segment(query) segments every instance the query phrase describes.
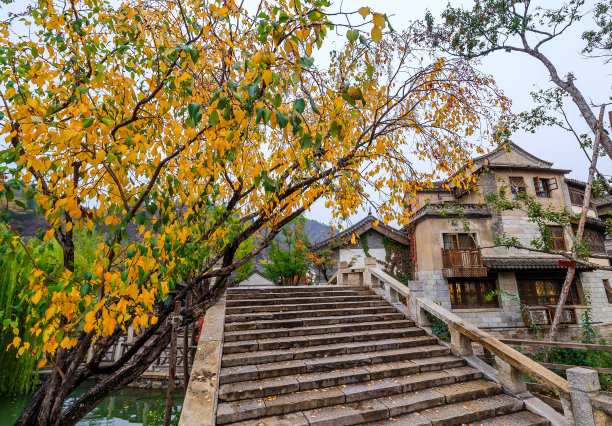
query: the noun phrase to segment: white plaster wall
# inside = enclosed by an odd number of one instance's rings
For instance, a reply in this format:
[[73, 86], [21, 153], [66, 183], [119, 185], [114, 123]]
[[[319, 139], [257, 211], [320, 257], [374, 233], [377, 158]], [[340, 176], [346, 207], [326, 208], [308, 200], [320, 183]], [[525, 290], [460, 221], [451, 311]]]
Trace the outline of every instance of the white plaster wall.
[[[339, 254], [340, 258], [340, 262], [349, 262], [353, 261], [352, 267], [355, 268], [364, 266], [364, 260], [366, 256], [363, 249], [355, 249], [341, 248]], [[378, 262], [376, 263], [384, 262], [386, 257], [386, 251], [383, 247], [379, 249], [369, 249], [369, 253], [371, 257], [375, 257]]]

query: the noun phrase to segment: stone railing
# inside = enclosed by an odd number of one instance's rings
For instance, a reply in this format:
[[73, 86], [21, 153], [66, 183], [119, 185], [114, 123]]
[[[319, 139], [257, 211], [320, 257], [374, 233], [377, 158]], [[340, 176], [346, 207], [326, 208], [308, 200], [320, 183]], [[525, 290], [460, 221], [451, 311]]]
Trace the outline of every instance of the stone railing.
[[[451, 337], [450, 347], [453, 352], [466, 358], [471, 365], [483, 369], [489, 369], [485, 375], [497, 381], [510, 393], [524, 400], [527, 407], [542, 414], [555, 425], [564, 425], [595, 426], [612, 424], [612, 397], [600, 393], [599, 377], [596, 371], [581, 367], [577, 367], [567, 370], [568, 381], [468, 322], [424, 297], [418, 297], [418, 293], [411, 296], [410, 288], [376, 267], [376, 259], [366, 257], [363, 268], [355, 269], [340, 269], [337, 274], [337, 280], [340, 285], [343, 274], [362, 273], [363, 285], [373, 288], [382, 294], [385, 299], [415, 321], [417, 325], [431, 332], [428, 314], [447, 324]], [[523, 376], [527, 376], [559, 396], [564, 413], [563, 417], [529, 393]], [[476, 343], [495, 356], [497, 371], [473, 355], [472, 343]]]

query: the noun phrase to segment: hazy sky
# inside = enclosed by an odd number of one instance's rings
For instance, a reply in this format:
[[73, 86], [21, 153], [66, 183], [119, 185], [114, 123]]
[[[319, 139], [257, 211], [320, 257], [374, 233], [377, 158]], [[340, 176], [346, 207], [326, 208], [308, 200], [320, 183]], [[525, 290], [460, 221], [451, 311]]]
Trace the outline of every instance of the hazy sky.
[[[585, 44], [580, 37], [584, 29], [592, 25], [592, 19], [588, 17], [558, 39], [546, 45], [542, 50], [553, 62], [563, 76], [572, 71], [577, 79], [576, 84], [590, 101], [596, 104], [611, 100], [612, 64], [605, 65], [602, 60], [583, 57], [580, 52]], [[547, 71], [542, 64], [524, 54], [498, 52], [482, 60], [479, 69], [493, 75], [498, 84], [513, 101], [513, 112], [519, 112], [533, 107], [530, 91], [552, 87]], [[570, 176], [585, 181], [588, 167], [587, 161], [572, 135], [556, 128], [542, 128], [535, 134], [516, 133], [513, 137], [514, 142], [533, 154], [546, 160], [554, 162], [555, 167], [573, 170]], [[336, 9], [342, 4], [343, 11], [353, 11], [363, 6], [368, 6], [378, 12], [387, 13], [394, 28], [400, 31], [410, 20], [423, 19], [428, 8], [437, 19], [449, 0], [394, 1], [390, 0], [332, 0]], [[327, 223], [332, 219], [323, 202], [318, 202], [307, 214], [307, 217]], [[0, 4], [0, 19], [5, 18], [9, 11], [20, 11], [31, 1], [17, 0], [9, 6]], [[584, 133], [586, 128], [577, 110], [569, 102], [570, 107], [572, 123]], [[605, 173], [612, 174], [612, 161], [606, 157], [600, 161], [599, 168]], [[531, 3], [554, 7], [562, 3], [556, 0], [539, 0]], [[451, 0], [451, 4], [457, 6], [462, 4], [467, 7], [473, 4], [470, 0]], [[343, 32], [337, 39], [341, 44], [346, 40]], [[365, 212], [351, 219], [351, 222], [358, 221]], [[360, 16], [357, 22], [362, 22]], [[591, 0], [586, 3], [595, 3]]]
[[[612, 64], [605, 65], [600, 59], [586, 58], [579, 53], [585, 45], [580, 36], [585, 27], [593, 25], [591, 18], [587, 18], [558, 39], [546, 45], [542, 50], [553, 62], [562, 76], [572, 71], [577, 79], [575, 83], [585, 96], [595, 104], [610, 101], [612, 81]], [[479, 70], [493, 75], [498, 85], [513, 102], [513, 113], [533, 108], [530, 91], [552, 87], [548, 73], [542, 64], [529, 56], [519, 53], [497, 52], [481, 60]], [[588, 162], [572, 135], [560, 129], [543, 127], [534, 134], [528, 133], [518, 133], [513, 136], [513, 141], [531, 153], [545, 160], [552, 161], [556, 167], [572, 170], [571, 177], [586, 180]], [[377, 11], [387, 13], [394, 28], [398, 31], [408, 21], [423, 18], [428, 8], [437, 19], [449, 1], [447, 0], [404, 1], [382, 0], [344, 0], [342, 5], [344, 11], [355, 10], [362, 6], [368, 6]], [[320, 201], [307, 213], [307, 217], [326, 223], [330, 220], [330, 215]], [[586, 134], [586, 127], [576, 108], [568, 108], [571, 113], [572, 123]], [[600, 170], [612, 174], [612, 162], [608, 157], [599, 161]], [[532, 1], [532, 3], [552, 7], [562, 3], [556, 0]], [[471, 1], [450, 1], [455, 6], [462, 4], [467, 7], [473, 5]], [[358, 221], [365, 212], [358, 217], [352, 218], [352, 222]]]

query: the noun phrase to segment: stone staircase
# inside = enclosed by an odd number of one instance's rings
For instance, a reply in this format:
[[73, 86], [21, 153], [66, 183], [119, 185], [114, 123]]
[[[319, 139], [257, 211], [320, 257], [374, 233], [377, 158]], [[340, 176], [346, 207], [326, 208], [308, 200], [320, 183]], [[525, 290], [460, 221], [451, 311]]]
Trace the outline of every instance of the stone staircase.
[[499, 385], [483, 379], [479, 371], [467, 366], [462, 358], [452, 355], [449, 349], [417, 327], [394, 307], [371, 290], [364, 287], [319, 286], [315, 287], [282, 287], [251, 289], [229, 289], [227, 293], [224, 342], [217, 410], [217, 424], [248, 425], [409, 425], [549, 425], [547, 420], [526, 410], [522, 401], [505, 394]]

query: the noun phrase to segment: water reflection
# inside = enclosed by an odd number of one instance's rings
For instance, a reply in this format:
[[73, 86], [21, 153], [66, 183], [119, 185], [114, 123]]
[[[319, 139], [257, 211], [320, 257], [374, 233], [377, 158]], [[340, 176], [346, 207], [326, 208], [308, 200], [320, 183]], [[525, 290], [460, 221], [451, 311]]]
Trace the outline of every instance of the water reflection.
[[[165, 390], [139, 389], [123, 389], [109, 397], [101, 403], [81, 421], [77, 424], [84, 426], [114, 426], [135, 425], [152, 426], [163, 425], [165, 405]], [[12, 397], [8, 398], [0, 397], [0, 426], [11, 426], [27, 402], [29, 397]], [[172, 414], [172, 424], [177, 425], [183, 401], [183, 394], [181, 389], [176, 389]], [[67, 403], [75, 400], [91, 388], [91, 384], [79, 388], [72, 394]]]

